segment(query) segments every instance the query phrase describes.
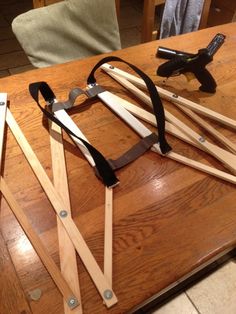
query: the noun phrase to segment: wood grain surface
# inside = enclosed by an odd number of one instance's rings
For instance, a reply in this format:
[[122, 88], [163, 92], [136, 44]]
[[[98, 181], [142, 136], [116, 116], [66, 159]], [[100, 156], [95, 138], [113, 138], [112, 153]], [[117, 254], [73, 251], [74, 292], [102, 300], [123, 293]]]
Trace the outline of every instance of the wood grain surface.
[[[117, 172], [121, 184], [114, 189], [113, 238], [113, 289], [119, 302], [111, 308], [107, 309], [78, 256], [77, 259], [83, 308], [84, 313], [110, 313], [115, 314], [126, 313], [140, 305], [211, 261], [236, 244], [236, 199], [235, 185], [210, 176], [149, 151], [133, 163]], [[236, 65], [235, 51], [236, 47], [236, 24], [228, 24], [121, 50], [112, 53], [142, 68], [154, 81], [158, 85], [236, 120], [236, 81], [235, 77]], [[89, 72], [101, 56], [97, 56], [83, 60], [32, 71], [6, 78], [0, 80], [1, 92], [8, 92], [9, 106], [14, 116], [50, 178], [52, 179], [52, 167], [50, 149], [50, 142], [47, 122], [30, 96], [28, 90], [29, 83], [44, 80], [50, 85], [59, 100], [65, 100], [70, 89], [77, 86], [85, 87]], [[64, 134], [64, 143], [73, 218], [102, 270], [103, 269], [104, 239], [104, 186], [95, 176], [91, 167], [68, 136]], [[56, 218], [52, 208], [8, 128], [4, 152], [2, 173], [12, 192], [59, 267], [59, 260]], [[3, 198], [1, 204], [1, 230], [15, 268], [20, 283], [25, 295], [37, 288], [42, 289], [42, 297], [37, 301], [29, 300], [31, 309], [34, 314], [63, 314], [63, 301], [60, 293], [34, 251]], [[103, 104], [99, 100], [79, 101], [69, 112], [91, 143], [109, 158], [115, 158], [139, 140], [138, 136]], [[163, 86], [163, 79], [156, 76], [156, 68], [164, 61], [155, 57], [156, 51], [159, 45], [185, 51], [194, 52], [207, 45], [217, 32], [225, 33], [226, 37], [225, 43], [216, 54], [212, 63], [207, 67], [216, 80], [218, 85], [216, 94], [212, 95], [198, 91], [199, 83], [195, 80], [188, 83], [184, 76], [169, 78]], [[168, 141], [177, 152], [222, 170], [222, 165], [206, 153], [181, 142], [168, 134]], [[99, 84], [116, 94], [142, 106], [138, 100], [103, 72], [98, 70], [96, 77]], [[194, 130], [201, 133], [205, 132], [166, 100], [164, 104], [170, 112], [190, 126]], [[235, 131], [204, 118], [213, 125], [236, 144]], [[113, 63], [125, 71], [129, 71], [126, 65]], [[211, 135], [204, 134], [209, 141], [213, 141]]]

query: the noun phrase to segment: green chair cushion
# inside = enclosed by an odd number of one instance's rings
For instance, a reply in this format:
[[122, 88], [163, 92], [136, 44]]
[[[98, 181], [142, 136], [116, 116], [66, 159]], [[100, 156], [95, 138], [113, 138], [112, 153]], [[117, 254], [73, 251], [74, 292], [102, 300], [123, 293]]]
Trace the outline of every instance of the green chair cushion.
[[79, 59], [98, 54], [115, 50], [120, 49], [120, 39], [114, 0], [67, 0], [48, 6], [31, 10], [16, 17], [12, 23], [12, 29], [26, 54], [33, 65], [37, 67], [43, 67], [59, 63], [63, 63], [75, 59]]

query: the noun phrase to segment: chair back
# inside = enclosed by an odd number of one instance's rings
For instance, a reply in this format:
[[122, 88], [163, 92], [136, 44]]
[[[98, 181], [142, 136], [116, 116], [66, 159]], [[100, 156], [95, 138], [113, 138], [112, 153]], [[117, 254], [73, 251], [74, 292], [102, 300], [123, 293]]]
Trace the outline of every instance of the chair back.
[[47, 6], [31, 10], [16, 17], [12, 23], [12, 29], [26, 54], [33, 65], [37, 67], [43, 67], [59, 63], [63, 63], [71, 60], [84, 58], [90, 56], [120, 49], [120, 39], [115, 6], [115, 1], [111, 0], [66, 0]]

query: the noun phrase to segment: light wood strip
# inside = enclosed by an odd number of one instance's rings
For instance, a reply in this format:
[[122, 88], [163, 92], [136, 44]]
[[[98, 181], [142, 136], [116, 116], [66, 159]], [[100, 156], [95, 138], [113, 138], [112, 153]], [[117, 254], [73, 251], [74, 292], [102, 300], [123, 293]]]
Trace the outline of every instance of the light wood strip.
[[[75, 248], [82, 260], [93, 281], [99, 292], [107, 307], [110, 307], [116, 303], [117, 303], [117, 299], [112, 289], [98, 265], [87, 245], [74, 222], [70, 216], [62, 217], [61, 218], [60, 213], [66, 209], [66, 207], [61, 198], [53, 186], [45, 171], [39, 161], [16, 122], [9, 109], [7, 111], [6, 120], [14, 136], [21, 148], [40, 183], [57, 214], [64, 226], [70, 238], [73, 243]], [[109, 299], [104, 296], [104, 291], [111, 291], [111, 296]]]
[[[62, 136], [60, 127], [54, 123], [51, 123], [50, 130], [50, 134], [51, 154], [52, 158], [53, 180], [55, 188], [60, 195], [66, 207], [67, 212], [71, 217], [71, 210], [68, 184], [65, 157], [64, 153]], [[57, 215], [58, 236], [60, 261], [61, 271], [67, 282], [70, 282], [71, 287], [77, 296], [80, 306], [73, 310], [73, 313], [78, 314], [82, 314], [82, 306], [80, 290], [78, 270], [77, 268], [76, 255], [74, 247], [61, 221]], [[71, 310], [67, 303], [64, 301], [64, 314], [70, 314]]]
[[[201, 146], [202, 146], [205, 151], [209, 153], [224, 164], [224, 166], [228, 168], [232, 173], [236, 174], [236, 155], [233, 154], [213, 144], [208, 141], [177, 118], [172, 114], [165, 109], [165, 115], [166, 119], [178, 128], [193, 140]], [[108, 72], [109, 76], [110, 75], [116, 80], [144, 102], [152, 108], [152, 103], [150, 98], [143, 92], [131, 83], [122, 77], [118, 76]]]
[[113, 230], [112, 226], [113, 222], [113, 191], [112, 187], [111, 189], [107, 187], [105, 189], [105, 222], [104, 243], [104, 274], [112, 287], [112, 262], [113, 236]]
[[[236, 145], [213, 127], [190, 109], [181, 105], [176, 102], [172, 101], [173, 105], [174, 104], [181, 110], [197, 123], [211, 134], [219, 141], [225, 146], [233, 153], [236, 153]], [[133, 93], [137, 93], [137, 89], [131, 84], [117, 75], [112, 73], [108, 74], [113, 77], [116, 80], [123, 85]], [[147, 103], [147, 101], [150, 105], [150, 102], [144, 93], [140, 92], [140, 98]]]
[[193, 120], [206, 130], [233, 153], [235, 154], [236, 152], [236, 145], [213, 127], [207, 122], [198, 115], [191, 110], [183, 106], [176, 103], [173, 103], [181, 110]]
[[[70, 117], [65, 110], [59, 110], [54, 112], [54, 115], [68, 128], [75, 134], [79, 137], [88, 142], [87, 138], [84, 135], [78, 127]], [[85, 145], [75, 137], [71, 135], [70, 135], [73, 140], [81, 151], [92, 167], [95, 167], [95, 163], [91, 155]]]
[[[164, 89], [157, 86], [156, 87], [156, 88], [162, 98], [172, 102], [174, 102], [187, 107], [188, 108], [209, 118], [229, 127], [236, 129], [236, 121], [219, 113], [207, 108], [200, 105], [194, 102], [180, 96], [174, 94]], [[126, 79], [137, 86], [146, 89], [146, 86], [143, 80], [137, 77], [119, 69], [109, 65], [110, 64], [105, 64], [100, 67], [106, 72], [113, 73], [118, 75]]]
[[[114, 111], [129, 125], [142, 137], [145, 137], [151, 134], [151, 131], [146, 127], [131, 114], [124, 108], [123, 108], [121, 104], [127, 101], [117, 96], [106, 91], [98, 95], [101, 100]], [[166, 156], [167, 157], [184, 164], [212, 175], [230, 182], [236, 184], [236, 176], [227, 173], [211, 167], [176, 153], [174, 151], [170, 151]], [[154, 144], [152, 149], [159, 154], [161, 154], [161, 152], [158, 144]]]
[[[22, 209], [18, 204], [15, 199], [7, 185], [4, 179], [1, 176], [1, 191], [3, 195], [23, 229], [37, 253], [53, 279], [58, 288], [62, 294], [65, 300], [69, 304], [71, 304], [71, 309], [77, 306], [76, 298], [74, 294], [70, 288], [53, 260], [49, 255], [46, 249], [43, 245], [39, 237], [35, 232], [32, 227]], [[73, 299], [75, 303], [69, 303]]]
[[1, 170], [1, 164], [2, 160], [3, 146], [4, 135], [5, 123], [6, 114], [7, 106], [7, 94], [5, 93], [0, 93], [0, 172]]
[[[112, 227], [113, 205], [112, 201], [113, 195], [113, 189], [105, 187], [105, 219], [104, 242], [104, 274], [107, 279], [112, 287]], [[85, 136], [79, 128], [70, 117], [64, 109], [56, 111], [54, 114], [57, 118], [75, 134], [81, 138], [89, 143], [88, 139]], [[84, 144], [75, 137], [70, 135], [72, 139], [76, 144], [83, 154], [92, 167], [95, 167], [95, 163], [91, 155]]]

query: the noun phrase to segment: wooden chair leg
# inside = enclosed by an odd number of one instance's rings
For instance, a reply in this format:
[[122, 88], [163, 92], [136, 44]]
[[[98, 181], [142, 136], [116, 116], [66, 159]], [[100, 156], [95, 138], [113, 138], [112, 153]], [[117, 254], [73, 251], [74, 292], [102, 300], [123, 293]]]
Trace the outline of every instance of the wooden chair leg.
[[208, 18], [210, 9], [211, 1], [212, 0], [205, 0], [203, 6], [203, 8], [200, 22], [199, 27], [199, 29], [202, 29], [207, 27]]
[[117, 18], [119, 18], [120, 14], [120, 0], [115, 0], [116, 8]]
[[35, 8], [44, 7], [45, 5], [45, 0], [33, 0], [33, 8]]
[[147, 42], [152, 40], [152, 32], [154, 27], [155, 13], [154, 15], [155, 9], [155, 0], [145, 0], [144, 2], [143, 11], [142, 26], [141, 37], [141, 41], [142, 43]]

